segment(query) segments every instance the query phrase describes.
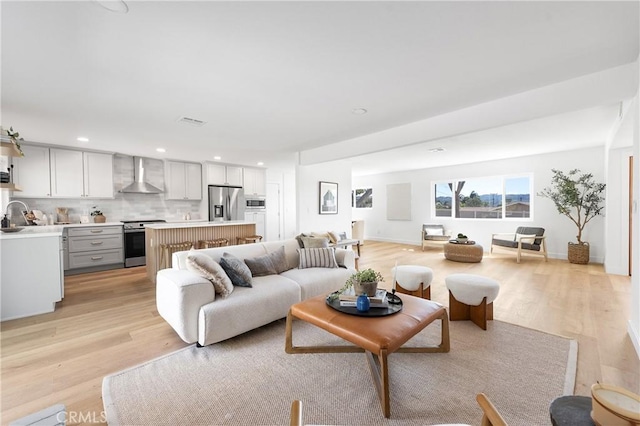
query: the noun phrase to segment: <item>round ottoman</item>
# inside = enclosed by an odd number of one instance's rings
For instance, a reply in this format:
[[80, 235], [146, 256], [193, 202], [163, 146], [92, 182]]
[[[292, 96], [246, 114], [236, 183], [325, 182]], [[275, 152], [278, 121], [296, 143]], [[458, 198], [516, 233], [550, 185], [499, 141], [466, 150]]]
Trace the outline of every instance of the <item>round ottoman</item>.
[[584, 396], [561, 396], [552, 401], [549, 409], [551, 422], [553, 426], [571, 426], [575, 425], [594, 426], [595, 424], [591, 418], [592, 402], [592, 398]]
[[458, 244], [449, 242], [444, 245], [444, 255], [447, 260], [466, 263], [478, 263], [482, 261], [483, 255], [483, 247], [478, 244]]
[[450, 321], [463, 320], [470, 320], [484, 330], [486, 330], [486, 320], [493, 320], [493, 302], [499, 294], [499, 283], [491, 278], [470, 274], [452, 274], [445, 278], [446, 287], [449, 291], [450, 313]]
[[431, 298], [430, 287], [433, 277], [433, 272], [431, 268], [415, 265], [400, 265], [392, 268], [392, 274], [395, 278], [395, 283], [393, 283], [398, 293], [408, 294], [427, 299]]

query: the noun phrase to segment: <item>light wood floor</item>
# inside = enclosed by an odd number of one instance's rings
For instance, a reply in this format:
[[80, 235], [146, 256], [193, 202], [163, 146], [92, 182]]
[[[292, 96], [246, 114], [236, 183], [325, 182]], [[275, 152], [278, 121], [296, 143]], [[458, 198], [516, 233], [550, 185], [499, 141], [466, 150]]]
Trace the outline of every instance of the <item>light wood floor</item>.
[[[64, 403], [70, 412], [70, 424], [100, 421], [103, 408], [101, 394], [102, 377], [186, 346], [158, 314], [155, 307], [155, 288], [146, 277], [145, 267], [138, 267], [65, 278], [65, 297], [54, 313], [1, 323], [1, 420], [2, 424], [57, 403]], [[640, 363], [626, 332], [631, 290], [629, 277], [604, 274], [602, 265], [572, 265], [565, 261], [551, 259], [546, 264], [541, 257], [525, 257], [520, 265], [511, 254], [486, 255], [481, 264], [453, 263], [444, 259], [439, 248], [428, 249], [424, 252], [417, 246], [366, 241], [361, 250], [360, 269], [371, 267], [381, 271], [386, 277], [385, 287], [391, 284], [390, 270], [394, 263], [424, 265], [433, 268], [432, 299], [448, 306], [448, 297], [443, 278], [450, 273], [472, 273], [493, 277], [501, 283], [500, 295], [494, 304], [495, 319], [577, 339], [579, 343], [578, 367], [575, 394], [589, 395], [590, 386], [597, 381], [613, 384], [640, 393]], [[514, 378], [514, 386], [526, 386]]]

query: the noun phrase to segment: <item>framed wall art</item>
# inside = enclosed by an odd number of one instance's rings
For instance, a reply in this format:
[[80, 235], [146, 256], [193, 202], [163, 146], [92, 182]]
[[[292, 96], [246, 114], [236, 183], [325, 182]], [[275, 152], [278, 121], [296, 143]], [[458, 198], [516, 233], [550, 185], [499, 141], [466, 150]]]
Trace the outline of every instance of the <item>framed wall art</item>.
[[319, 214], [338, 214], [338, 184], [336, 183], [319, 181]]

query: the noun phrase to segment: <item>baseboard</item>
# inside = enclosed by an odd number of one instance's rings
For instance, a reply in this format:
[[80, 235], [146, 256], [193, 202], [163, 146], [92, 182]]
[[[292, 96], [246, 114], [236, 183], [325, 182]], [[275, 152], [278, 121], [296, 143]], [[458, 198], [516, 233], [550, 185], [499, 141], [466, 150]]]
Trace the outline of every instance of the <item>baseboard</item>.
[[640, 358], [640, 330], [636, 330], [632, 322], [628, 320], [628, 333], [629, 335], [636, 352], [639, 360]]

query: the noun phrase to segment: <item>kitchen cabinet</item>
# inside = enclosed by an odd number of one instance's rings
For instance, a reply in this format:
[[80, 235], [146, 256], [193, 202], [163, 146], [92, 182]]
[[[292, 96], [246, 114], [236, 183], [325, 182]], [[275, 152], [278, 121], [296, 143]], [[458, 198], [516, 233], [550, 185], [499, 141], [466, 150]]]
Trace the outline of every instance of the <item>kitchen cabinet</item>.
[[167, 161], [165, 169], [166, 171], [166, 188], [165, 199], [170, 200], [202, 200], [202, 172], [201, 165], [196, 163], [188, 163], [172, 161]]
[[54, 311], [56, 302], [60, 301], [63, 296], [63, 286], [61, 256], [61, 238], [59, 232], [53, 233], [27, 234], [8, 237], [0, 236], [0, 250], [2, 254], [0, 258], [0, 279], [2, 283], [0, 299], [1, 303], [1, 320], [8, 320], [46, 313]]
[[25, 145], [23, 143], [21, 147], [24, 153], [24, 157], [13, 158], [14, 170], [14, 182], [20, 186], [23, 191], [18, 195], [22, 198], [42, 198], [51, 196], [50, 173], [50, 153], [48, 147], [35, 146]]
[[207, 179], [207, 185], [220, 185], [243, 186], [243, 167], [206, 163]]
[[264, 169], [252, 168], [244, 168], [244, 192], [245, 196], [266, 196], [266, 172]]
[[124, 267], [123, 227], [117, 225], [113, 226], [102, 226], [70, 227], [65, 230], [67, 236], [68, 252], [68, 270], [64, 272], [68, 275], [77, 273]]
[[264, 241], [268, 237], [265, 235], [266, 225], [266, 212], [245, 212], [245, 221], [250, 222], [255, 222], [256, 234], [262, 236]]
[[14, 159], [14, 180], [22, 189], [21, 197], [34, 198], [54, 197], [63, 198], [113, 198], [113, 159], [111, 154], [78, 151], [37, 146], [22, 145], [25, 156]]

